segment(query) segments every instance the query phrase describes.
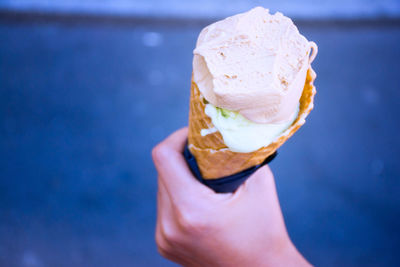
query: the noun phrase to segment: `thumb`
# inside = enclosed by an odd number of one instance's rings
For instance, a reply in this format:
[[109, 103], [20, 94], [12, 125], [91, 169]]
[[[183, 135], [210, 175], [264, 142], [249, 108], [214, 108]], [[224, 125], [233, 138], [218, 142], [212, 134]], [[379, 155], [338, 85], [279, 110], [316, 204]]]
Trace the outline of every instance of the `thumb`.
[[258, 170], [250, 177], [247, 180], [238, 190], [241, 198], [250, 201], [250, 205], [255, 206], [262, 205], [264, 210], [268, 211], [270, 218], [274, 218], [280, 220], [282, 225], [284, 224], [281, 210], [277, 193], [273, 174], [267, 164]]
[[240, 189], [252, 194], [276, 194], [276, 192], [274, 178], [273, 174], [271, 170], [267, 164], [259, 169], [247, 179], [245, 183], [242, 185]]

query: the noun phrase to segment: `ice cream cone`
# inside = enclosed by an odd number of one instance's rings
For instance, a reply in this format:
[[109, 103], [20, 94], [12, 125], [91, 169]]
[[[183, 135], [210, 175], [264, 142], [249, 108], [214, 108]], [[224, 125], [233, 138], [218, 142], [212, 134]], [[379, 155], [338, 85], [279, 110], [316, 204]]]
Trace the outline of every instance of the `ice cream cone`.
[[201, 173], [204, 179], [215, 179], [231, 175], [239, 172], [261, 163], [272, 154], [305, 123], [305, 119], [313, 107], [313, 101], [316, 90], [313, 84], [316, 75], [310, 65], [308, 70], [304, 87], [300, 100], [300, 105], [299, 112], [297, 117], [290, 127], [280, 134], [272, 143], [253, 152], [249, 153], [244, 153], [232, 152], [224, 143], [222, 136], [218, 131], [204, 136], [201, 135], [201, 130], [206, 129], [213, 128], [211, 120], [205, 113], [205, 100], [201, 95], [196, 83], [192, 79], [191, 86], [191, 91], [189, 121], [188, 146], [190, 151], [195, 157]]

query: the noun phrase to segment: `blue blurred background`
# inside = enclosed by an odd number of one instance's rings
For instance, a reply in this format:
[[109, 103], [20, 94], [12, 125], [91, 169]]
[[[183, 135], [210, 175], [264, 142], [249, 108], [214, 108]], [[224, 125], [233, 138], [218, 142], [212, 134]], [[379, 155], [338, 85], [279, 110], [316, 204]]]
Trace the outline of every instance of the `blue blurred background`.
[[156, 173], [150, 157], [151, 148], [174, 130], [187, 124], [192, 52], [198, 34], [202, 27], [218, 19], [261, 5], [293, 17], [303, 35], [319, 44], [319, 53], [313, 66], [317, 73], [315, 107], [304, 127], [279, 150], [279, 155], [270, 166], [275, 174], [278, 192], [290, 236], [304, 256], [317, 266], [399, 266], [400, 174], [399, 156], [400, 52], [400, 4], [399, 0], [253, 1], [118, 0], [0, 0], [0, 266], [44, 267], [53, 266], [176, 266], [158, 255], [154, 240], [156, 183]]

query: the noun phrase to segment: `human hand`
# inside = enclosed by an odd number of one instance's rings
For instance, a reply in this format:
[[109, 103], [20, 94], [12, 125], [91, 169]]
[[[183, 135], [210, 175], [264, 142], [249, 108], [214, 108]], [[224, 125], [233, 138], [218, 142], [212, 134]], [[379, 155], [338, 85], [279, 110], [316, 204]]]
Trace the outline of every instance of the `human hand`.
[[155, 238], [160, 254], [173, 261], [186, 266], [309, 266], [309, 264], [296, 249], [292, 243], [287, 233], [276, 192], [273, 175], [268, 166], [264, 166], [256, 172], [241, 186], [233, 193], [218, 194], [196, 180], [189, 169], [182, 154], [187, 137], [187, 127], [175, 132], [153, 149], [152, 154], [158, 174], [157, 221]]

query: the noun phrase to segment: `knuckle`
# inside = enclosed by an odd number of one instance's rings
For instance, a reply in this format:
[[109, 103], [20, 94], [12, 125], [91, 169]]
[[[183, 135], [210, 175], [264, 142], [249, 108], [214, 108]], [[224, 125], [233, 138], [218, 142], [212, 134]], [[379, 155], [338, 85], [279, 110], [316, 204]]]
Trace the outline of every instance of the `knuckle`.
[[180, 227], [183, 231], [189, 232], [193, 234], [197, 233], [201, 233], [209, 229], [210, 227], [209, 223], [207, 221], [207, 216], [203, 215], [202, 215], [198, 212], [191, 211], [189, 212], [185, 211], [187, 212], [180, 212], [179, 211], [177, 220]]
[[155, 236], [155, 239], [158, 250], [160, 254], [164, 256], [164, 255], [168, 253], [169, 248], [166, 241], [163, 236], [158, 230]]
[[171, 227], [167, 227], [163, 226], [162, 229], [162, 233], [164, 238], [170, 243], [177, 243], [179, 240], [179, 236], [178, 232]]
[[166, 158], [167, 152], [166, 150], [168, 149], [166, 147], [162, 142], [154, 147], [152, 151], [152, 155], [153, 161], [157, 164], [161, 162]]
[[161, 224], [160, 225], [160, 236], [163, 237], [159, 239], [163, 242], [169, 247], [164, 247], [164, 250], [167, 250], [170, 246], [174, 247], [178, 247], [184, 244], [184, 236], [180, 229], [177, 226], [176, 222], [165, 222]]

